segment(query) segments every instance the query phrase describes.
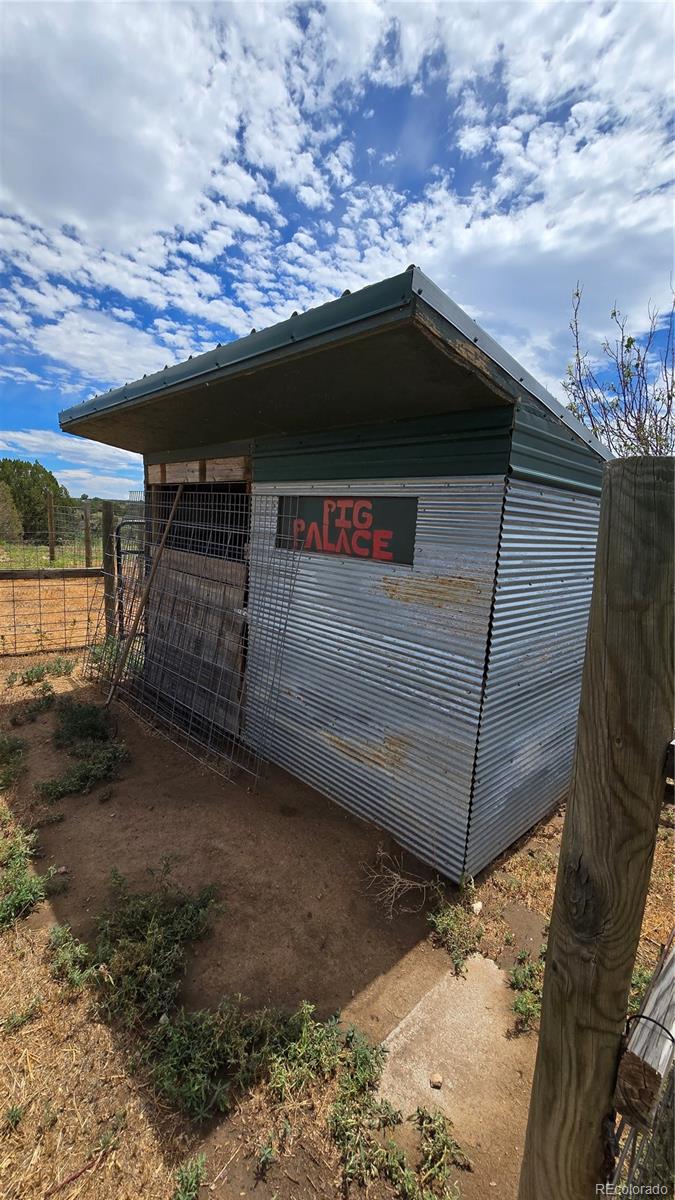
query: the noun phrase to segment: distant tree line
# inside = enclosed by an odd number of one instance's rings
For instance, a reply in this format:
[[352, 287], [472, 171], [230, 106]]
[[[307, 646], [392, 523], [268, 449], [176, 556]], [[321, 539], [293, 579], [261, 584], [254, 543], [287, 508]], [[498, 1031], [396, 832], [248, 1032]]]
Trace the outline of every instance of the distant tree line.
[[54, 474], [38, 462], [30, 462], [18, 459], [2, 458], [0, 462], [0, 536], [8, 540], [18, 540], [22, 535], [33, 536], [47, 529], [47, 495], [52, 494], [55, 504], [70, 505], [72, 501], [67, 489], [59, 483]]

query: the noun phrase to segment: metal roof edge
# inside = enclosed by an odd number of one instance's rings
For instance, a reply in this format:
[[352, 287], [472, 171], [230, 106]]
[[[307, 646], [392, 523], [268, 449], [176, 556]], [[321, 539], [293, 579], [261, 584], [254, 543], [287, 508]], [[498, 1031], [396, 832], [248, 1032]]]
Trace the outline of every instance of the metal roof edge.
[[223, 371], [264, 355], [285, 349], [340, 328], [411, 304], [413, 267], [405, 271], [353, 293], [346, 292], [340, 297], [302, 313], [294, 313], [291, 317], [264, 330], [256, 331], [192, 358], [91, 398], [59, 413], [59, 423], [63, 428], [94, 415], [150, 398], [173, 386], [185, 384], [216, 373], [220, 375]]
[[414, 296], [418, 296], [475, 345], [529, 394], [543, 404], [597, 454], [605, 460], [610, 460], [615, 456], [593, 434], [515, 359], [471, 317], [453, 301], [426, 275], [418, 267], [414, 267], [412, 273], [412, 290]]

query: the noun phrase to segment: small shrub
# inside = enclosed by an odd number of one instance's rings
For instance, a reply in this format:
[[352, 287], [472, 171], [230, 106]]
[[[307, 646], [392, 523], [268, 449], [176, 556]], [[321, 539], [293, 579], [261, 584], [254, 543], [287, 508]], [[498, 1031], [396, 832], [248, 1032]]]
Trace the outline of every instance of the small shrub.
[[19, 738], [0, 734], [0, 791], [8, 790], [13, 785], [24, 768], [24, 744]]
[[171, 1011], [177, 1000], [179, 981], [185, 967], [185, 944], [206, 934], [214, 898], [213, 888], [204, 888], [195, 896], [180, 890], [171, 891], [165, 879], [157, 892], [131, 894], [123, 877], [113, 872], [114, 907], [99, 920], [95, 961], [106, 969], [101, 998], [103, 1012], [129, 1026], [141, 1021], [156, 1020]]
[[92, 741], [80, 743], [72, 748], [71, 754], [78, 759], [78, 763], [59, 776], [35, 784], [35, 791], [48, 802], [52, 803], [69, 795], [89, 793], [97, 783], [117, 777], [122, 766], [128, 759], [128, 750], [123, 742], [111, 742], [104, 744]]
[[192, 1119], [202, 1121], [216, 1113], [227, 1113], [240, 1093], [263, 1078], [275, 1053], [280, 1053], [290, 1039], [289, 1021], [280, 1014], [268, 1009], [247, 1012], [239, 999], [226, 998], [215, 1009], [188, 1013], [181, 1010], [171, 1018], [163, 1019], [151, 1030], [143, 1051], [142, 1059], [158, 1092]]
[[54, 743], [60, 747], [70, 747], [80, 741], [93, 742], [105, 742], [111, 739], [112, 724], [109, 712], [99, 705], [75, 701], [70, 697], [61, 697], [57, 705], [57, 727], [54, 734]]
[[509, 975], [510, 986], [518, 993], [511, 1004], [516, 1017], [516, 1033], [531, 1031], [540, 1017], [543, 986], [546, 947], [542, 946], [538, 957], [533, 959], [528, 951], [524, 950], [518, 954], [516, 962]]
[[189, 1160], [178, 1169], [175, 1175], [176, 1187], [171, 1200], [197, 1200], [200, 1188], [205, 1176], [206, 1156], [202, 1153]]
[[451, 1181], [452, 1168], [458, 1168], [465, 1171], [473, 1171], [472, 1163], [451, 1134], [451, 1124], [439, 1110], [431, 1112], [419, 1106], [411, 1119], [419, 1131], [421, 1146], [421, 1161], [419, 1171], [421, 1177], [430, 1189], [440, 1190], [441, 1195], [447, 1195], [447, 1188]]
[[75, 664], [75, 660], [68, 659], [58, 656], [47, 664], [47, 673], [53, 677], [57, 677], [70, 676], [74, 670]]
[[440, 906], [427, 915], [432, 928], [432, 938], [435, 943], [445, 948], [450, 955], [456, 975], [463, 974], [467, 958], [478, 950], [485, 929], [470, 908], [465, 907], [460, 903], [450, 903], [444, 900]]
[[261, 1146], [257, 1153], [255, 1175], [257, 1181], [264, 1181], [271, 1166], [278, 1160], [276, 1151], [274, 1134], [270, 1134]]
[[73, 991], [77, 991], [92, 979], [93, 973], [90, 963], [90, 956], [88, 948], [85, 944], [74, 938], [69, 925], [54, 925], [50, 932], [47, 949], [47, 954], [51, 961], [50, 971], [53, 977]]
[[12, 671], [7, 675], [6, 680], [6, 686], [10, 688], [14, 686], [19, 680], [19, 675], [17, 671]]
[[44, 681], [46, 677], [48, 669], [45, 663], [33, 665], [21, 673], [20, 680], [21, 684], [28, 686]]
[[16, 1130], [24, 1116], [24, 1107], [20, 1105], [11, 1105], [5, 1110], [4, 1117], [4, 1122], [7, 1127], [12, 1130]]
[[45, 898], [46, 885], [53, 873], [51, 870], [44, 875], [37, 875], [31, 872], [29, 863], [35, 849], [36, 834], [28, 834], [20, 827], [0, 836], [0, 930], [6, 928], [19, 918], [26, 915]]
[[42, 998], [39, 996], [35, 996], [24, 1009], [11, 1012], [1, 1023], [4, 1034], [8, 1036], [16, 1032], [33, 1019], [40, 1014], [42, 1007]]

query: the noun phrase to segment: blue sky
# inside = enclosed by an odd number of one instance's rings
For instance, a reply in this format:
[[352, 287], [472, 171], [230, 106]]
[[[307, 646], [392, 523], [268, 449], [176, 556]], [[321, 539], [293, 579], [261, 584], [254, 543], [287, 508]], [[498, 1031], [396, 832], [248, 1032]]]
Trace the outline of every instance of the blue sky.
[[389, 3], [379, 0], [325, 4], [5, 3], [2, 13], [2, 90], [0, 208], [0, 453], [40, 458], [72, 492], [121, 496], [141, 484], [137, 456], [58, 433], [57, 410], [148, 372], [417, 263], [557, 394], [570, 352], [568, 302], [577, 279], [584, 284], [584, 320], [591, 351], [609, 329], [608, 313], [616, 300], [639, 332], [650, 301], [667, 311], [672, 253], [672, 7], [657, 0], [638, 3]]

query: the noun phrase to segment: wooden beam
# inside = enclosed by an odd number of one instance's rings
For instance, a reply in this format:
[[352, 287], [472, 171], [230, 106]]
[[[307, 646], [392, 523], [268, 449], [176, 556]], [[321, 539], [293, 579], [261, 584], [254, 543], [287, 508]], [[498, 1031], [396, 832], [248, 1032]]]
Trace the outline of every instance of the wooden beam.
[[673, 726], [673, 629], [674, 459], [645, 457], [613, 462], [605, 469], [595, 570], [572, 779], [566, 815], [546, 959], [540, 1034], [520, 1183], [519, 1200], [556, 1196], [590, 1200], [612, 1170], [608, 1135], [613, 1128], [613, 1096], [632, 971], [639, 938], [663, 796], [665, 752]]
[[251, 459], [247, 456], [234, 456], [236, 457], [205, 459], [196, 459], [187, 461], [147, 465], [147, 481], [149, 485], [166, 484], [226, 482], [248, 481], [251, 477]]
[[48, 492], [47, 497], [48, 542], [49, 546], [49, 561], [54, 563], [56, 556], [56, 537], [55, 520], [54, 499], [52, 494]]
[[91, 517], [91, 506], [89, 501], [85, 501], [83, 505], [84, 540], [85, 554], [85, 566], [90, 569], [92, 565]]
[[106, 637], [115, 636], [115, 558], [113, 540], [113, 506], [111, 501], [102, 501], [102, 566], [104, 574], [104, 605]]
[[631, 1124], [643, 1129], [651, 1128], [666, 1077], [672, 1065], [675, 1046], [675, 944], [672, 932], [669, 942], [656, 969], [639, 1014], [631, 1018], [626, 1046], [620, 1061], [614, 1100], [615, 1106]]
[[49, 580], [75, 578], [100, 577], [103, 573], [102, 568], [93, 568], [79, 567], [77, 568], [32, 568], [10, 569], [0, 569], [0, 580]]

